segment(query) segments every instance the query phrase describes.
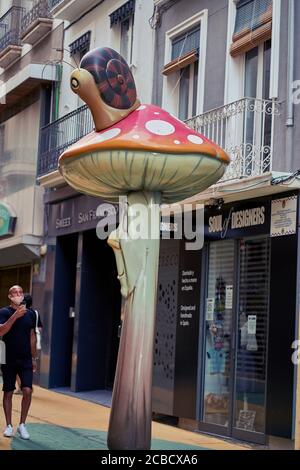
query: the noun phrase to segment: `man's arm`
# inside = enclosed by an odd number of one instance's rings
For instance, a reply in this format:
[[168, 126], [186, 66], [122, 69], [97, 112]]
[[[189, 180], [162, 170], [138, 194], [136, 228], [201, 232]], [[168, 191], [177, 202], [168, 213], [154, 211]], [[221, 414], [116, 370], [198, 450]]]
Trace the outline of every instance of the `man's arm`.
[[36, 366], [37, 350], [36, 346], [37, 342], [36, 336], [35, 329], [31, 329], [31, 339], [30, 337], [31, 345], [31, 352], [33, 364], [33, 368], [34, 372], [35, 372], [37, 368]]
[[26, 311], [26, 309], [24, 305], [19, 306], [17, 309], [14, 313], [5, 323], [1, 324], [0, 325], [0, 336], [4, 336], [5, 334], [9, 332], [16, 320], [24, 315]]

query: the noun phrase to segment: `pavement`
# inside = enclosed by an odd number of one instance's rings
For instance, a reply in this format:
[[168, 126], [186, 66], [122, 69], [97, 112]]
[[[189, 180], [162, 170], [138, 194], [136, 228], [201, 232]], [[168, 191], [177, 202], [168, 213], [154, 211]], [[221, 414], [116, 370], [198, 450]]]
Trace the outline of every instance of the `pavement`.
[[[32, 402], [28, 417], [27, 424], [31, 437], [29, 441], [23, 440], [16, 436], [11, 439], [5, 438], [0, 433], [0, 450], [102, 450], [107, 449], [106, 442], [110, 408], [84, 400], [35, 386]], [[235, 442], [185, 430], [153, 421], [152, 430], [152, 444], [151, 449], [158, 450], [251, 450], [251, 445], [237, 443]], [[14, 394], [13, 401], [13, 423], [15, 430], [19, 421], [20, 406], [22, 397]], [[0, 430], [4, 429], [5, 425], [4, 416], [0, 409]], [[2, 391], [0, 397], [2, 403]]]

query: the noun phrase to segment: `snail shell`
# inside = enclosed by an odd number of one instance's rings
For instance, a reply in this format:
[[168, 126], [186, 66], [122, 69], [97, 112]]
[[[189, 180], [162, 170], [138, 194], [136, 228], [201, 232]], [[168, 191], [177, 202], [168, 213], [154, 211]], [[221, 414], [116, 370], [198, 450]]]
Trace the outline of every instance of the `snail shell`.
[[110, 48], [98, 48], [88, 52], [81, 60], [80, 67], [90, 72], [93, 77], [98, 88], [102, 99], [107, 105], [117, 109], [129, 109], [135, 104], [137, 97], [135, 82], [132, 74], [127, 63], [119, 53]]

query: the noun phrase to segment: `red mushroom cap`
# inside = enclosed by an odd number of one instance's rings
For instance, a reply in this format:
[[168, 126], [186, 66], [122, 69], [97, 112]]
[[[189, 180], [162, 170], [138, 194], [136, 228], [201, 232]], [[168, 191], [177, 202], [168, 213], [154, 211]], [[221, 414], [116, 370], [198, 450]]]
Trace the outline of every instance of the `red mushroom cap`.
[[199, 154], [219, 159], [223, 164], [229, 164], [230, 160], [227, 154], [217, 145], [159, 107], [151, 105], [142, 105], [126, 117], [109, 128], [99, 132], [94, 131], [81, 139], [62, 154], [59, 160], [60, 166], [66, 159], [87, 153], [104, 150], [117, 150], [117, 149], [155, 152], [160, 153], [177, 155], [178, 154]]

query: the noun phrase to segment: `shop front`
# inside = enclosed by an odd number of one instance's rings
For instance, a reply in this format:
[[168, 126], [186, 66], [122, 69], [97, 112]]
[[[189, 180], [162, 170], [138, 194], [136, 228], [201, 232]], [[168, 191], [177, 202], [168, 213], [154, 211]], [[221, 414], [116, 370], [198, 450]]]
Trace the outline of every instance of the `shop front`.
[[[176, 308], [177, 316], [174, 350], [172, 396], [172, 405], [166, 414], [178, 417], [179, 425], [204, 432], [264, 444], [270, 435], [291, 438], [293, 431], [294, 366], [292, 362], [292, 344], [295, 339], [297, 280], [297, 242], [298, 196], [296, 192], [222, 204], [207, 206], [205, 210], [205, 244], [200, 252], [189, 252], [184, 249], [185, 241], [181, 242]], [[157, 399], [154, 406], [162, 413], [164, 407]], [[158, 397], [164, 396], [159, 388]], [[158, 308], [158, 319], [162, 315]]]
[[45, 328], [43, 350], [40, 374], [40, 384], [48, 388], [64, 388], [76, 392], [88, 390], [111, 389], [113, 384], [119, 340], [118, 333], [120, 322], [120, 293], [114, 256], [106, 241], [97, 238], [96, 227], [102, 220], [97, 211], [102, 201], [98, 199], [75, 194], [75, 196], [65, 200], [51, 202], [47, 207], [47, 255], [35, 284], [40, 284], [40, 290], [43, 294], [43, 304], [42, 309]]

